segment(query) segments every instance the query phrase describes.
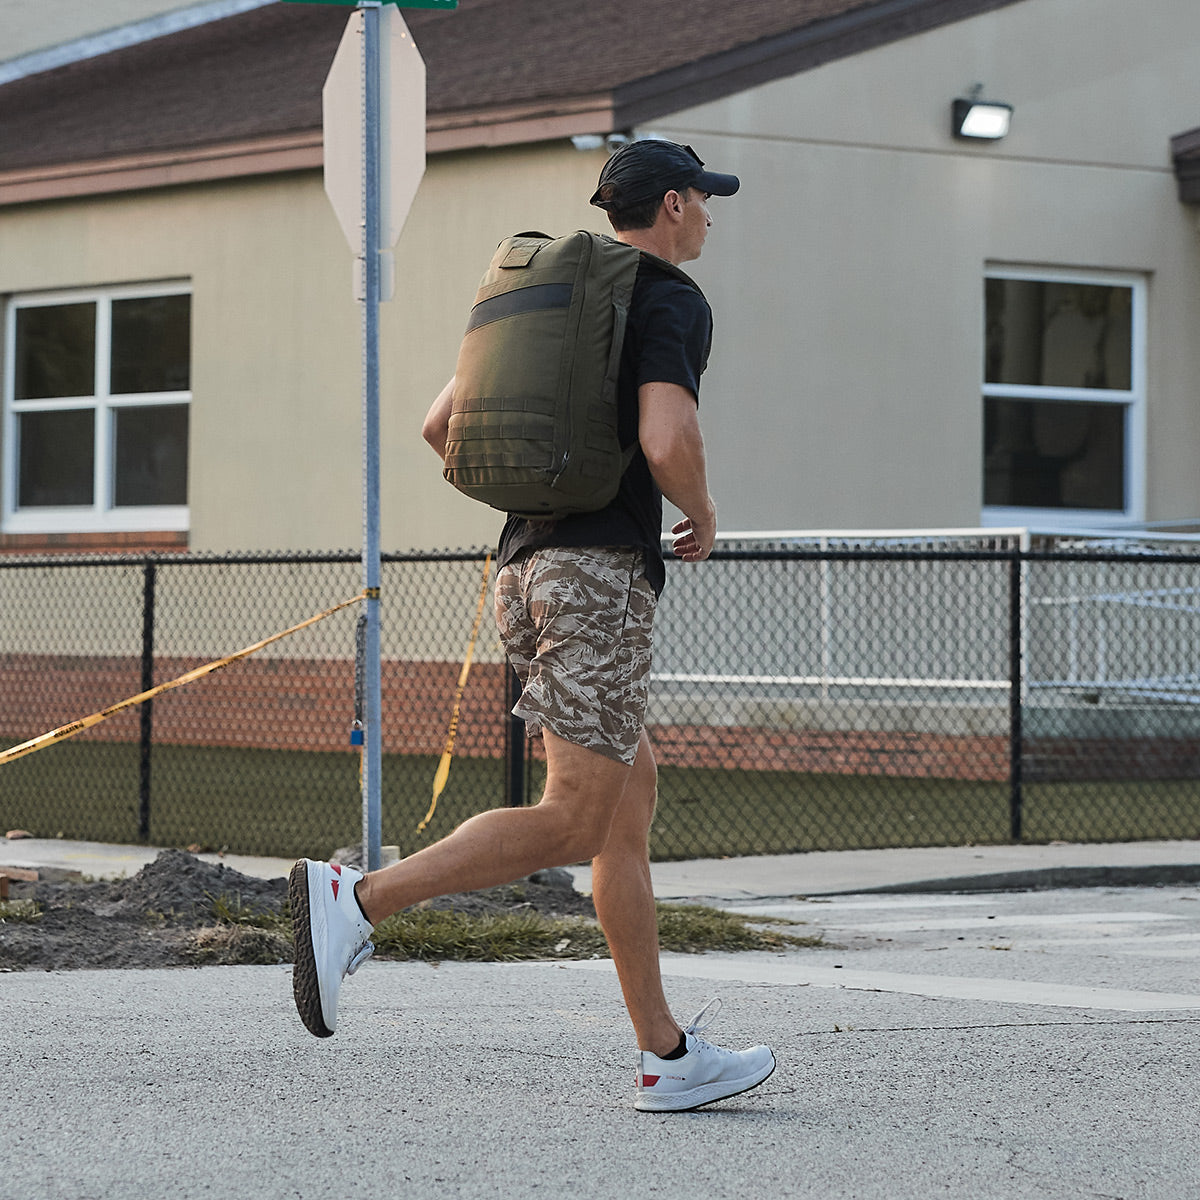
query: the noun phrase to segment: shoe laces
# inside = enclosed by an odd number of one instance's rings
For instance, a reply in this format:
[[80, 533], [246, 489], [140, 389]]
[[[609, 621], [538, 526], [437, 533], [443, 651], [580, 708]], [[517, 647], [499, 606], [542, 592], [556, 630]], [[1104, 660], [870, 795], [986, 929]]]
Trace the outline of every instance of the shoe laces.
[[684, 1034], [698, 1034], [711, 1025], [719, 1014], [723, 1006], [721, 998], [713, 998], [708, 1001], [691, 1020], [684, 1030]]
[[722, 1010], [723, 1002], [719, 997], [710, 999], [697, 1013], [683, 1031], [693, 1040], [689, 1049], [694, 1050], [701, 1046], [711, 1051], [722, 1054], [729, 1054], [734, 1053], [714, 1045], [698, 1035], [713, 1023]]

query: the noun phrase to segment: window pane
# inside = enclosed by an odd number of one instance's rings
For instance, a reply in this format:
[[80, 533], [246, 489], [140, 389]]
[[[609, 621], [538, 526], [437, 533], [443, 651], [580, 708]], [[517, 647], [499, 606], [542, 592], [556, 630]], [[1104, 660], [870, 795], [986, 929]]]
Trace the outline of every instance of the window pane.
[[1124, 510], [1125, 405], [1097, 404], [985, 398], [984, 504], [1005, 506], [1115, 510]]
[[1126, 390], [1132, 387], [1132, 287], [990, 278], [985, 283], [986, 332], [985, 381], [989, 383]]
[[110, 389], [112, 394], [125, 394], [189, 390], [190, 384], [190, 295], [173, 295], [113, 300], [112, 306], [112, 328]]
[[18, 507], [77, 505], [91, 505], [93, 500], [94, 412], [88, 409], [20, 414], [18, 419], [19, 459]]
[[92, 396], [95, 388], [95, 302], [18, 308], [16, 312], [15, 395], [16, 400]]
[[118, 410], [115, 415], [116, 459], [114, 502], [116, 506], [181, 505], [187, 503], [187, 467], [188, 407], [184, 405], [156, 405]]

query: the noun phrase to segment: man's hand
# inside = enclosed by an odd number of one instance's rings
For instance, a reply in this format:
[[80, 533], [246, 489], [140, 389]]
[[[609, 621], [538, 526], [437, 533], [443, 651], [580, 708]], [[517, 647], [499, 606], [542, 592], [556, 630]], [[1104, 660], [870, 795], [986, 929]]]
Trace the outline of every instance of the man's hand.
[[697, 562], [707, 559], [711, 553], [714, 545], [716, 533], [716, 516], [715, 509], [711, 508], [703, 517], [695, 519], [686, 517], [671, 528], [674, 536], [673, 551], [676, 556], [684, 561]]

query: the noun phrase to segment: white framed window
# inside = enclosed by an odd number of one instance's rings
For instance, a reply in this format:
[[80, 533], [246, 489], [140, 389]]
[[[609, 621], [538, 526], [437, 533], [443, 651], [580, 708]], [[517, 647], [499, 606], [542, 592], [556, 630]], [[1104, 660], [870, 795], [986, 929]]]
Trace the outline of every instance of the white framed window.
[[185, 530], [190, 526], [187, 499], [188, 434], [191, 397], [191, 292], [185, 282], [12, 296], [6, 306], [3, 392], [2, 527], [5, 534]]
[[984, 525], [1078, 528], [1140, 523], [1144, 518], [1146, 389], [1146, 280], [1140, 275], [1051, 269], [990, 267], [986, 270], [983, 405], [983, 521]]

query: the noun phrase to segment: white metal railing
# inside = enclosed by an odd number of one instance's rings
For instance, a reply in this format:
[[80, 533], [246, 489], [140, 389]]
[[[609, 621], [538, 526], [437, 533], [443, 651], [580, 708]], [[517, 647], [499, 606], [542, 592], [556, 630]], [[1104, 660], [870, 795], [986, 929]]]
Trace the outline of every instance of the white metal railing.
[[[1022, 579], [1021, 611], [1030, 615], [1039, 609], [1068, 608], [1065, 646], [1065, 670], [1040, 679], [1025, 673], [1024, 688], [1038, 692], [1086, 690], [1175, 703], [1200, 704], [1200, 671], [1193, 671], [1189, 662], [1164, 663], [1162, 672], [1127, 674], [1113, 668], [1120, 646], [1110, 635], [1113, 607], [1200, 616], [1200, 586], [1162, 587], [1073, 593], [1059, 596], [1030, 596], [1028, 579]], [[1200, 534], [1159, 529], [1051, 529], [966, 527], [871, 530], [788, 530], [727, 532], [718, 536], [717, 549], [910, 550], [1029, 550], [1035, 538], [1049, 540], [1055, 549], [1165, 552], [1200, 545]], [[818, 670], [808, 673], [665, 670], [652, 672], [654, 681], [668, 685], [819, 689], [823, 700], [839, 689], [990, 693], [1009, 691], [1011, 679], [850, 673], [837, 671], [838, 648], [835, 643], [837, 604], [831, 581], [836, 562], [817, 561], [817, 630]], [[1022, 618], [1022, 660], [1029, 665], [1029, 623]], [[1175, 524], [1200, 527], [1200, 520]], [[1193, 644], [1200, 647], [1200, 624]]]

